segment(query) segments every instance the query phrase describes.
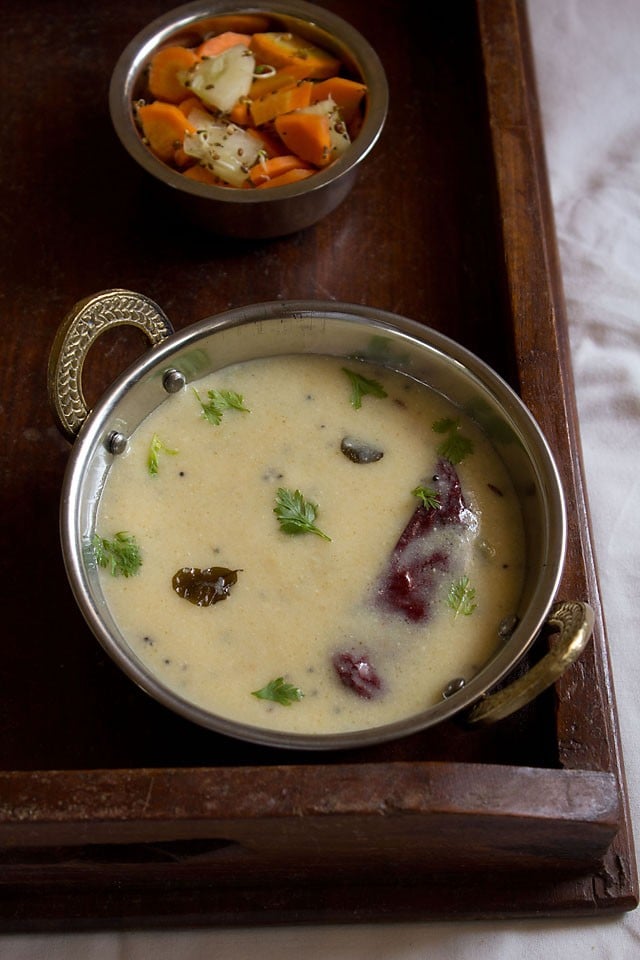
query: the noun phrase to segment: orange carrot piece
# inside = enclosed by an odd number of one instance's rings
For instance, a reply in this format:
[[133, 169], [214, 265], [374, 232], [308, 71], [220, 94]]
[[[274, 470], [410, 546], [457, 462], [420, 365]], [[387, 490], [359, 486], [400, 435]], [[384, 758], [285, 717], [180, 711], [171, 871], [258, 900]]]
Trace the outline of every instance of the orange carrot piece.
[[278, 90], [250, 103], [250, 112], [253, 123], [257, 128], [280, 115], [309, 106], [310, 102], [312, 83], [308, 81], [303, 81], [295, 85]]
[[197, 96], [188, 96], [187, 98], [181, 101], [178, 105], [182, 113], [188, 118], [190, 112], [194, 109], [202, 110], [203, 107], [202, 102]]
[[227, 31], [211, 37], [206, 40], [196, 48], [196, 55], [200, 58], [216, 56], [233, 46], [241, 44], [248, 46], [251, 40], [250, 34], [231, 31]]
[[218, 183], [218, 180], [214, 174], [206, 168], [200, 164], [196, 163], [182, 172], [185, 177], [192, 180], [212, 185]]
[[311, 165], [297, 156], [291, 154], [287, 154], [263, 160], [259, 160], [249, 171], [249, 179], [256, 186], [276, 178], [294, 169], [309, 170], [314, 169]]
[[148, 81], [149, 90], [154, 98], [171, 103], [178, 103], [189, 96], [189, 92], [180, 79], [180, 73], [187, 71], [199, 61], [193, 50], [180, 46], [171, 46], [158, 50], [152, 57], [150, 63]]
[[311, 102], [315, 103], [330, 97], [338, 105], [343, 120], [349, 125], [358, 110], [359, 106], [367, 91], [366, 85], [343, 77], [336, 76], [316, 83], [312, 91]]
[[289, 66], [293, 64], [306, 66], [306, 74], [307, 78], [322, 79], [338, 74], [341, 66], [340, 60], [323, 48], [316, 46], [299, 35], [284, 32], [253, 33], [250, 47], [259, 62], [273, 66], [277, 69]]
[[141, 105], [138, 109], [137, 114], [145, 137], [152, 152], [160, 159], [169, 163], [173, 158], [177, 148], [183, 144], [185, 132], [196, 133], [196, 127], [191, 124], [177, 105], [157, 100], [152, 103]]
[[332, 160], [331, 149], [331, 141], [328, 117], [323, 114], [306, 113], [299, 111], [281, 115], [275, 118], [275, 128], [288, 150], [315, 166], [320, 167], [326, 166]]
[[264, 182], [257, 185], [256, 189], [262, 189], [275, 187], [297, 182], [313, 175], [314, 170], [298, 167], [290, 170], [270, 180]]
[[245, 99], [241, 97], [232, 108], [229, 114], [229, 120], [239, 126], [246, 127], [252, 123], [252, 120], [250, 112], [250, 103]]
[[191, 166], [194, 162], [194, 158], [186, 153], [183, 147], [180, 145], [174, 150], [173, 159], [173, 165], [178, 168], [181, 169]]
[[305, 64], [292, 64], [287, 67], [265, 76], [257, 76], [254, 80], [250, 88], [248, 96], [253, 100], [258, 99], [266, 95], [279, 89], [293, 85], [299, 81], [307, 78]]
[[250, 126], [245, 128], [247, 134], [255, 137], [260, 141], [261, 147], [268, 158], [285, 155], [286, 151], [281, 139], [277, 135], [273, 134], [267, 129], [262, 129], [259, 131]]

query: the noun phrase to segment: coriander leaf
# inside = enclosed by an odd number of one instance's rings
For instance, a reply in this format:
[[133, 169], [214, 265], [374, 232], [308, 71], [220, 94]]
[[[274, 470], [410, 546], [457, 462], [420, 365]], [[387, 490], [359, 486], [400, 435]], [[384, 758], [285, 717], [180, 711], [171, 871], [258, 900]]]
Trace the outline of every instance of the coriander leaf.
[[452, 463], [457, 464], [461, 462], [467, 456], [473, 452], [473, 444], [470, 439], [459, 434], [453, 434], [437, 448], [437, 452]]
[[293, 491], [283, 488], [279, 488], [276, 497], [276, 505], [274, 510], [283, 531], [293, 535], [303, 533], [313, 533], [328, 541], [332, 539], [314, 524], [318, 509], [317, 504], [307, 500], [299, 490]]
[[109, 567], [110, 573], [114, 576], [122, 575], [128, 577], [137, 573], [142, 563], [140, 551], [134, 537], [124, 532], [117, 532], [112, 540], [107, 539], [95, 534], [92, 542], [95, 558], [98, 565], [103, 568]]
[[437, 453], [447, 459], [454, 464], [460, 463], [464, 458], [473, 452], [474, 448], [472, 440], [459, 432], [460, 424], [459, 420], [454, 420], [450, 418], [443, 418], [433, 423], [432, 428], [436, 433], [447, 434], [446, 438], [437, 448]]
[[178, 451], [170, 448], [162, 441], [156, 433], [154, 433], [151, 440], [147, 462], [148, 471], [150, 475], [154, 476], [158, 474], [159, 468], [158, 453], [163, 452], [172, 455], [176, 455]]
[[362, 396], [369, 395], [379, 398], [383, 398], [387, 397], [387, 393], [379, 382], [365, 377], [348, 369], [343, 367], [342, 370], [348, 377], [351, 383], [351, 404], [355, 409], [359, 409], [362, 404]]
[[233, 391], [227, 390], [210, 390], [207, 392], [208, 402], [202, 401], [196, 389], [193, 390], [202, 408], [202, 416], [206, 419], [213, 425], [219, 425], [226, 410], [233, 409], [244, 412], [249, 412], [248, 408], [245, 407], [243, 397], [239, 394]]
[[285, 682], [283, 677], [279, 677], [271, 681], [262, 689], [252, 692], [252, 695], [260, 699], [273, 701], [285, 706], [290, 706], [293, 702], [302, 700], [304, 695], [300, 689], [290, 684]]
[[438, 433], [446, 433], [457, 430], [459, 426], [459, 420], [455, 420], [450, 418], [441, 418], [440, 420], [436, 421], [432, 424], [432, 429]]
[[440, 507], [440, 501], [436, 492], [433, 488], [421, 486], [417, 486], [412, 492], [412, 495], [418, 498], [427, 509], [432, 508], [434, 509]]
[[467, 616], [471, 615], [478, 605], [474, 602], [476, 595], [476, 590], [470, 586], [469, 578], [464, 576], [451, 585], [447, 599], [447, 603], [450, 608], [454, 610], [456, 619], [459, 614]]

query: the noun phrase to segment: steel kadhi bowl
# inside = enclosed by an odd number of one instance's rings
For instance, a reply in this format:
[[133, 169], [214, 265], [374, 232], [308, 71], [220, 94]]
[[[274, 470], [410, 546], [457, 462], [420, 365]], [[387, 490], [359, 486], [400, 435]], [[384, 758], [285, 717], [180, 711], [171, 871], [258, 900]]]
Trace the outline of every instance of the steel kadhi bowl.
[[[210, 317], [177, 332], [159, 306], [143, 295], [125, 289], [103, 291], [76, 304], [61, 324], [50, 353], [48, 377], [49, 400], [58, 425], [72, 445], [61, 494], [60, 517], [61, 548], [70, 585], [78, 605], [94, 636], [127, 676], [161, 704], [197, 724], [226, 735], [269, 746], [317, 750], [348, 748], [389, 741], [430, 727], [456, 715], [469, 725], [496, 722], [524, 705], [550, 685], [579, 657], [591, 634], [594, 613], [586, 602], [556, 599], [565, 559], [567, 529], [565, 500], [556, 464], [541, 430], [517, 394], [486, 363], [443, 334], [404, 317], [366, 306], [324, 301], [275, 301], [240, 307]], [[526, 578], [517, 616], [517, 625], [485, 667], [442, 701], [400, 722], [347, 733], [316, 735], [285, 733], [237, 723], [193, 705], [163, 685], [132, 651], [112, 617], [101, 590], [99, 571], [87, 548], [94, 536], [99, 497], [112, 464], [142, 420], [180, 388], [229, 364], [257, 358], [295, 354], [379, 359], [374, 349], [382, 337], [387, 344], [384, 365], [430, 385], [487, 428], [520, 496], [526, 531]], [[102, 333], [123, 324], [141, 329], [153, 346], [117, 378], [90, 412], [82, 390], [82, 368], [87, 352]], [[559, 634], [547, 653], [527, 673], [494, 691], [523, 657], [545, 625]]]

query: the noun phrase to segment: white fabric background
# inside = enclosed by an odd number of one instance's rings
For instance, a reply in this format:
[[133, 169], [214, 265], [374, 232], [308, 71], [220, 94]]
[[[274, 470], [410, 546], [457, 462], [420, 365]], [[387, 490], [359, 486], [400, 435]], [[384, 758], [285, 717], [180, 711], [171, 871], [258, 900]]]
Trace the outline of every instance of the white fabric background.
[[[638, 474], [640, 443], [640, 28], [640, 0], [529, 0], [528, 4], [569, 323], [588, 492], [591, 506], [594, 540], [608, 630], [627, 777], [638, 846], [640, 815], [640, 606], [638, 602], [638, 572], [640, 568], [640, 482]], [[640, 958], [640, 910], [605, 919], [506, 921], [456, 924], [436, 923], [261, 929], [0, 936], [1, 960], [197, 960], [285, 960], [303, 955], [306, 960], [468, 960], [510, 960], [514, 958], [579, 960]]]

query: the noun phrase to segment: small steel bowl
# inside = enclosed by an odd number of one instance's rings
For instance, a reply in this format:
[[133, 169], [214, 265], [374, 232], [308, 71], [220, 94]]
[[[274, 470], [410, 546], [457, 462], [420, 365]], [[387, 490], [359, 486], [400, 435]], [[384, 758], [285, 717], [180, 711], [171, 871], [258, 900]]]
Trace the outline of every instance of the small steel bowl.
[[[378, 56], [362, 35], [341, 18], [317, 5], [299, 0], [281, 0], [277, 3], [257, 0], [250, 4], [228, 0], [198, 0], [165, 13], [139, 32], [124, 49], [113, 71], [109, 93], [109, 107], [114, 128], [122, 144], [131, 156], [153, 179], [161, 190], [161, 202], [171, 202], [188, 220], [217, 234], [244, 239], [259, 239], [287, 235], [310, 226], [334, 210], [347, 196], [354, 185], [362, 163], [380, 136], [386, 119], [388, 104], [388, 86], [384, 70]], [[216, 16], [261, 12], [270, 17], [270, 29], [294, 32], [327, 49], [342, 61], [353, 78], [366, 85], [367, 92], [361, 129], [346, 152], [328, 167], [298, 183], [264, 190], [247, 190], [205, 184], [190, 180], [154, 156], [143, 141], [135, 121], [134, 104], [144, 94], [146, 70], [152, 55], [157, 49], [175, 44], [195, 45], [214, 29]]]
[[[529, 702], [553, 682], [576, 660], [590, 638], [594, 613], [583, 600], [556, 600], [566, 552], [566, 503], [554, 458], [535, 420], [515, 392], [483, 361], [444, 335], [408, 319], [372, 307], [319, 301], [276, 301], [237, 308], [208, 318], [177, 333], [161, 309], [152, 300], [127, 290], [109, 290], [77, 303], [61, 324], [49, 358], [48, 384], [50, 403], [60, 429], [73, 444], [61, 497], [61, 543], [66, 569], [75, 598], [91, 630], [111, 657], [136, 684], [166, 707], [196, 723], [229, 736], [273, 746], [322, 750], [371, 745], [414, 733], [456, 715], [473, 725], [498, 721]], [[526, 530], [526, 579], [517, 611], [497, 652], [479, 672], [464, 683], [453, 677], [440, 702], [399, 722], [337, 734], [296, 734], [242, 724], [195, 706], [164, 685], [136, 656], [109, 611], [90, 546], [94, 534], [100, 495], [113, 461], [126, 449], [128, 439], [145, 417], [189, 383], [232, 363], [264, 357], [296, 354], [375, 358], [382, 337], [387, 347], [385, 365], [432, 387], [468, 413], [493, 440], [519, 494]], [[99, 335], [119, 325], [133, 325], [144, 332], [153, 348], [120, 376], [90, 412], [83, 396], [81, 379], [84, 359]], [[524, 656], [545, 624], [560, 632], [548, 653], [523, 675], [498, 691], [493, 690]]]

